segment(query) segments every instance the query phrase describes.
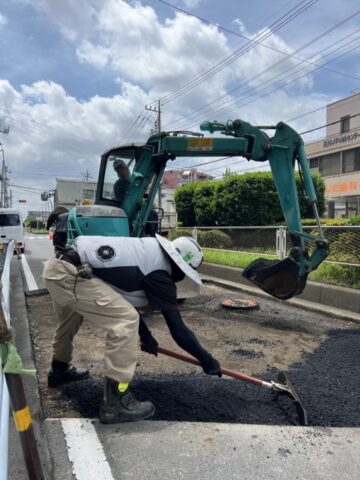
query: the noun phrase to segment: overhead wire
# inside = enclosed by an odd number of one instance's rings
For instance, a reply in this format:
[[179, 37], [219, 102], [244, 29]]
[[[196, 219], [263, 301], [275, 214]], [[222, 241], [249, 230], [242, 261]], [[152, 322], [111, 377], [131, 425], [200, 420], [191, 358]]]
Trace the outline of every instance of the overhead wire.
[[[179, 88], [161, 98], [161, 104], [163, 105], [186, 93], [204, 81], [213, 76], [236, 60], [256, 44], [252, 39], [246, 44], [238, 49], [230, 55], [228, 55], [225, 59], [190, 81], [182, 87]], [[254, 40], [263, 41], [309, 8], [319, 0], [310, 0], [306, 2], [303, 0], [270, 25], [267, 29], [256, 36]]]
[[[170, 3], [163, 0], [155, 0], [164, 4], [189, 16], [196, 18], [202, 22], [209, 25], [213, 26], [220, 30], [231, 34], [253, 43], [263, 48], [268, 49], [281, 54], [289, 58], [293, 58], [302, 62], [317, 65], [315, 62], [310, 62], [302, 58], [297, 56], [293, 53], [286, 52], [270, 45], [265, 44], [255, 38], [251, 38], [245, 35], [225, 27], [224, 27], [218, 23], [214, 23], [203, 17], [192, 13], [182, 8], [176, 6]], [[350, 78], [359, 79], [359, 77], [350, 74], [346, 72], [330, 69], [323, 67], [319, 65], [320, 68], [325, 68], [325, 69], [342, 76], [345, 76]], [[290, 1], [285, 4], [287, 5], [292, 2]]]
[[[255, 80], [275, 67], [283, 63], [287, 59], [281, 59], [281, 60], [260, 72], [258, 74], [232, 89], [224, 95], [222, 95], [180, 119], [171, 123], [170, 125], [176, 125], [181, 122], [188, 120], [199, 112], [205, 110], [212, 110], [216, 107], [206, 108], [209, 107], [217, 102], [222, 101], [222, 106], [220, 111], [216, 110], [216, 114], [224, 110], [226, 104], [236, 105], [236, 99], [239, 95], [230, 98], [224, 103], [223, 99], [241, 88], [250, 82]], [[326, 31], [307, 42], [296, 50], [297, 52], [316, 42], [356, 16], [360, 14], [360, 9], [328, 29]], [[337, 40], [320, 51], [313, 54], [310, 58], [317, 56], [321, 52], [325, 51], [335, 45], [338, 44], [339, 40]], [[357, 33], [360, 29], [357, 29], [344, 37], [339, 41], [343, 41]], [[275, 78], [285, 74], [292, 69], [296, 68], [300, 65], [296, 65], [284, 72], [280, 72]], [[257, 88], [269, 82], [273, 82], [274, 76], [271, 79], [267, 80], [256, 87]], [[305, 74], [303, 73], [300, 78], [305, 76], [309, 73], [309, 69]], [[241, 95], [250, 96], [245, 94], [252, 90], [248, 90], [247, 92], [239, 94]], [[335, 51], [345, 46], [344, 45], [338, 47]], [[354, 46], [350, 51], [355, 49]]]

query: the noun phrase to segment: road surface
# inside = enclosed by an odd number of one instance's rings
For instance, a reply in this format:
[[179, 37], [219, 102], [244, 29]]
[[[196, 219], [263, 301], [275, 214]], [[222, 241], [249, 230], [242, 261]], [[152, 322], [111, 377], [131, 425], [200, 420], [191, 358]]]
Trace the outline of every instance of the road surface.
[[[90, 480], [99, 478], [103, 480], [132, 479], [156, 480], [181, 479], [211, 480], [249, 479], [286, 480], [294, 477], [299, 480], [336, 479], [352, 480], [357, 477], [360, 466], [359, 453], [360, 445], [360, 429], [342, 428], [318, 428], [183, 422], [149, 421], [132, 424], [105, 426], [96, 421], [83, 418], [68, 418], [46, 419], [43, 426], [35, 399], [28, 399], [34, 412], [38, 436], [46, 432], [47, 441], [44, 436], [38, 437], [44, 453], [44, 463], [48, 478], [56, 480], [74, 479], [79, 480]], [[24, 315], [17, 312], [25, 307], [21, 303], [20, 287], [31, 291], [44, 287], [41, 275], [43, 263], [53, 251], [51, 241], [44, 235], [27, 235], [25, 257], [21, 262], [26, 281], [23, 285], [19, 280], [20, 273], [12, 281], [16, 300], [12, 314], [14, 329], [24, 332], [25, 328], [18, 325], [20, 316], [24, 321]], [[22, 480], [27, 478], [16, 432], [12, 431], [12, 445], [10, 463], [10, 478]], [[25, 349], [23, 337], [18, 343], [20, 354]], [[28, 346], [23, 358], [31, 358], [31, 350]], [[46, 451], [51, 459], [47, 465]], [[14, 267], [13, 275], [18, 274]]]

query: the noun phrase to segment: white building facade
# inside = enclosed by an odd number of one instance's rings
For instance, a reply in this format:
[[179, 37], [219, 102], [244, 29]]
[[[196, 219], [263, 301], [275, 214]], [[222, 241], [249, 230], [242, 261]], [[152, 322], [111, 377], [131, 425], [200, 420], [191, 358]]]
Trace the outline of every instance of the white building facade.
[[66, 208], [69, 210], [75, 206], [81, 205], [85, 200], [95, 204], [97, 182], [91, 182], [78, 180], [66, 179], [60, 179], [56, 178], [56, 184], [54, 200], [54, 204], [55, 208], [61, 206]]
[[326, 139], [306, 144], [305, 147], [311, 170], [319, 172], [325, 181], [326, 190], [327, 214], [328, 218], [339, 217], [346, 217], [360, 213], [360, 92], [328, 105], [326, 120]]

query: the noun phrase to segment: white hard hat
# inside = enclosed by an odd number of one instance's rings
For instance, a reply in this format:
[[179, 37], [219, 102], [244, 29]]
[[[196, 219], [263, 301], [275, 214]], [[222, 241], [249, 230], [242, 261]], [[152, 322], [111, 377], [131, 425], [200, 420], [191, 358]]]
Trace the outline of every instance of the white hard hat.
[[180, 237], [171, 242], [173, 245], [180, 254], [183, 259], [189, 265], [194, 269], [197, 269], [201, 264], [203, 260], [203, 253], [201, 248], [199, 244], [191, 237]]
[[179, 268], [192, 280], [197, 284], [202, 285], [201, 278], [195, 269], [199, 267], [203, 258], [201, 247], [190, 237], [180, 237], [172, 242], [157, 234], [155, 236], [161, 246]]

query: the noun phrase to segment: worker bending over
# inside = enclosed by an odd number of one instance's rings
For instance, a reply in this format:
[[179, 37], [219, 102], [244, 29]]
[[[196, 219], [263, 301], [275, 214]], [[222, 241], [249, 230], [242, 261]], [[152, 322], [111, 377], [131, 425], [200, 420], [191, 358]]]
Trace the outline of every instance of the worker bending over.
[[[219, 363], [200, 345], [195, 336], [184, 324], [177, 307], [175, 282], [184, 277], [184, 271], [194, 279], [198, 276], [169, 242], [161, 237], [156, 238], [78, 237], [73, 247], [66, 246], [66, 234], [67, 214], [58, 209], [50, 215], [47, 227], [55, 226], [54, 242], [55, 256], [45, 263], [43, 275], [58, 317], [58, 323], [53, 340], [53, 357], [51, 370], [48, 376], [48, 387], [56, 387], [66, 382], [81, 380], [89, 376], [88, 370], [74, 367], [71, 363], [73, 351], [73, 340], [81, 325], [83, 317], [106, 331], [105, 360], [105, 386], [99, 417], [102, 423], [113, 423], [139, 420], [151, 417], [155, 410], [151, 402], [139, 402], [130, 391], [129, 386], [135, 372], [138, 331], [143, 345], [143, 349], [151, 353], [157, 354], [157, 343], [144, 323], [139, 328], [139, 316], [134, 306], [149, 303], [151, 307], [161, 309], [175, 341], [183, 348], [200, 360], [206, 374], [221, 375]], [[190, 262], [193, 254], [189, 251], [187, 258]], [[88, 263], [93, 264], [94, 276], [89, 267]], [[112, 269], [114, 275], [108, 276]]]
[[[152, 309], [161, 311], [173, 338], [180, 347], [199, 360], [206, 374], [221, 376], [220, 364], [207, 350], [203, 348], [193, 332], [185, 325], [178, 308], [176, 287], [175, 283], [184, 279], [186, 274], [193, 282], [201, 285], [201, 280], [196, 270], [201, 264], [203, 256], [200, 246], [190, 237], [180, 237], [172, 242], [157, 234], [155, 238], [150, 237], [136, 238], [120, 237], [80, 236], [75, 239], [75, 247], [82, 261], [90, 264], [94, 275], [115, 287], [123, 296], [126, 300], [137, 308], [149, 305]], [[151, 334], [146, 325], [140, 317], [140, 338], [142, 342], [142, 349], [150, 353], [157, 354], [157, 342]]]

